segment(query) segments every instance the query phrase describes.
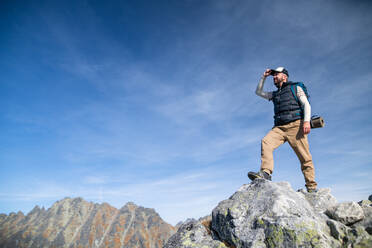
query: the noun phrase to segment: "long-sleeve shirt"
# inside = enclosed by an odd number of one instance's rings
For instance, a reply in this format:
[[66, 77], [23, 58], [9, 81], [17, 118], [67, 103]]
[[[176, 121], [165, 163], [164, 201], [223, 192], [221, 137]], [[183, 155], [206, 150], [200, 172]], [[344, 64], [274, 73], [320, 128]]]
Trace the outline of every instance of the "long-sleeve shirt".
[[[311, 113], [311, 107], [309, 102], [304, 91], [303, 90], [300, 86], [297, 86], [297, 96], [301, 105], [304, 110], [304, 121], [310, 121]], [[272, 100], [273, 94], [273, 92], [271, 91], [267, 92], [263, 91], [263, 87], [265, 82], [266, 77], [262, 77], [259, 82], [256, 90], [256, 94], [268, 100]]]

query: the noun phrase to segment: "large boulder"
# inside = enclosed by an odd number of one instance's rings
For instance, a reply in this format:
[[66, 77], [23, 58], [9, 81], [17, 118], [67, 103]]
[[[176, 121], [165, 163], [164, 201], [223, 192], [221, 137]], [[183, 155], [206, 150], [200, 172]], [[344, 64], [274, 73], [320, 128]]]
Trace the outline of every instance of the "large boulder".
[[364, 213], [362, 208], [355, 202], [343, 202], [331, 207], [326, 211], [327, 215], [333, 219], [338, 221], [346, 225], [351, 225], [355, 223], [364, 219]]
[[233, 195], [228, 199], [219, 203], [212, 213], [212, 229], [217, 232], [219, 237], [228, 243], [237, 247], [334, 247], [336, 244], [334, 240], [328, 233], [329, 228], [317, 212], [317, 211], [307, 200], [303, 193], [295, 192], [287, 182], [274, 183], [266, 180], [259, 179], [248, 185], [244, 185]]
[[[198, 220], [190, 220], [180, 226], [177, 233], [170, 238], [164, 248], [189, 248], [194, 247], [201, 248], [218, 247], [241, 248], [252, 247], [256, 248], [263, 247], [344, 247], [372, 247], [372, 237], [370, 231], [372, 216], [372, 207], [365, 203], [359, 210], [353, 202], [350, 207], [343, 207], [345, 218], [334, 217], [338, 209], [346, 204], [338, 204], [335, 198], [330, 193], [330, 189], [321, 189], [315, 193], [308, 193], [303, 190], [297, 192], [292, 189], [288, 182], [273, 182], [262, 179], [256, 179], [250, 184], [243, 185], [228, 199], [222, 201], [213, 209], [211, 217], [208, 216]], [[361, 208], [363, 213], [363, 218], [359, 217]]]
[[227, 248], [223, 243], [217, 240], [213, 240], [210, 229], [204, 225], [201, 221], [197, 221], [193, 219], [188, 220], [180, 226], [176, 234], [171, 237], [163, 248]]

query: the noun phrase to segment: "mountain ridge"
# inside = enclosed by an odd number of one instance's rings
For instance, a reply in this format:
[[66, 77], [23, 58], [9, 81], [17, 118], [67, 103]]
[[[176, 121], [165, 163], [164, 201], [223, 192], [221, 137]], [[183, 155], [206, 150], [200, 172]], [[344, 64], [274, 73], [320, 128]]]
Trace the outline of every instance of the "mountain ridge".
[[0, 247], [124, 247], [160, 248], [175, 231], [175, 227], [163, 221], [157, 212], [153, 209], [139, 206], [132, 202], [127, 203], [118, 209], [106, 203], [95, 203], [86, 201], [80, 197], [74, 198], [66, 197], [55, 202], [47, 210], [43, 207], [36, 206], [26, 215], [19, 211], [17, 213], [13, 212], [8, 215], [4, 214], [0, 214]]

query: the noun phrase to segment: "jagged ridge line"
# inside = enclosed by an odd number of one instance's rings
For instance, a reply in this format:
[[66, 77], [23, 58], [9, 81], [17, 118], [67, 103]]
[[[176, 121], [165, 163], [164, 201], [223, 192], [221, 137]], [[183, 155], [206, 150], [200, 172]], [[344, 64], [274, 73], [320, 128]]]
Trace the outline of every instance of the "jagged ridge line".
[[129, 209], [131, 213], [131, 217], [129, 222], [128, 227], [124, 232], [122, 236], [120, 241], [121, 247], [121, 248], [125, 248], [124, 245], [125, 237], [133, 222], [135, 215], [135, 210], [131, 210]]
[[[55, 237], [51, 242], [55, 241], [55, 240], [61, 232], [63, 232], [66, 228], [66, 227], [70, 222], [72, 217], [70, 217], [70, 218], [67, 222], [65, 226], [62, 227], [62, 230], [57, 233], [56, 233]], [[37, 235], [33, 237], [32, 237], [29, 246], [28, 244], [28, 248], [30, 248], [32, 245], [35, 239], [35, 238], [39, 237]], [[32, 223], [30, 223], [28, 224], [25, 225], [26, 228], [32, 225]], [[47, 228], [51, 225], [47, 225], [47, 227], [45, 228]], [[44, 214], [48, 214], [46, 213], [48, 212], [44, 213]]]
[[83, 220], [82, 224], [77, 228], [76, 229], [76, 230], [71, 239], [71, 240], [67, 246], [68, 248], [72, 244], [78, 233], [88, 220], [94, 208], [94, 204], [92, 204], [89, 210], [87, 215]]
[[[59, 234], [63, 232], [69, 224], [71, 222], [72, 216], [68, 219], [68, 220], [64, 226], [62, 226], [60, 231], [58, 232], [56, 232], [56, 234], [54, 238], [50, 241], [52, 243], [57, 239]], [[52, 225], [49, 223], [48, 224], [46, 227], [46, 229]], [[52, 207], [51, 208], [52, 210]]]
[[[33, 221], [28, 221], [24, 226], [24, 230], [23, 232], [27, 230], [29, 228], [33, 228], [31, 227], [35, 225], [32, 223], [38, 223], [38, 217], [39, 219], [41, 215], [42, 217], [46, 215], [46, 212], [43, 212], [44, 207], [43, 209], [39, 208], [39, 209], [41, 212], [42, 213], [38, 212], [38, 213], [36, 217], [31, 220]], [[34, 234], [33, 236], [32, 231], [30, 231], [31, 237], [30, 241], [27, 247], [27, 248], [31, 248], [32, 245], [35, 239], [38, 237], [37, 233], [37, 231], [35, 236]], [[25, 218], [27, 218], [28, 215], [24, 217]]]
[[98, 245], [96, 246], [99, 247], [103, 244], [102, 243], [110, 229], [111, 229], [111, 227], [114, 221], [119, 214], [120, 212], [119, 210], [115, 209], [117, 211], [116, 214], [114, 214], [110, 222], [103, 235], [101, 238], [101, 239]]

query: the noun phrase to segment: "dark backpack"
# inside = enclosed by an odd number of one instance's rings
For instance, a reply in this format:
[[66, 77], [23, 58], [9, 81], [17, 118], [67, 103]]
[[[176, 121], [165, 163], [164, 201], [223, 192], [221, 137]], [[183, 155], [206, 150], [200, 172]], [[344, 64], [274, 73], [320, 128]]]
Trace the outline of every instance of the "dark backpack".
[[294, 82], [296, 83], [291, 83], [291, 90], [295, 99], [298, 103], [302, 110], [303, 112], [302, 105], [300, 103], [298, 98], [297, 97], [297, 86], [300, 86], [303, 90], [306, 95], [307, 98], [310, 103], [309, 99], [310, 97], [307, 90], [306, 86], [301, 82]]
[[[301, 82], [291, 83], [291, 90], [296, 101], [297, 101], [303, 112], [303, 108], [299, 101], [297, 97], [297, 86], [299, 86], [302, 88], [305, 93], [308, 100], [310, 102], [309, 97], [310, 99], [306, 86]], [[317, 115], [313, 115], [311, 118], [310, 122], [311, 128], [315, 128], [324, 127], [325, 123], [323, 118], [322, 117]]]

